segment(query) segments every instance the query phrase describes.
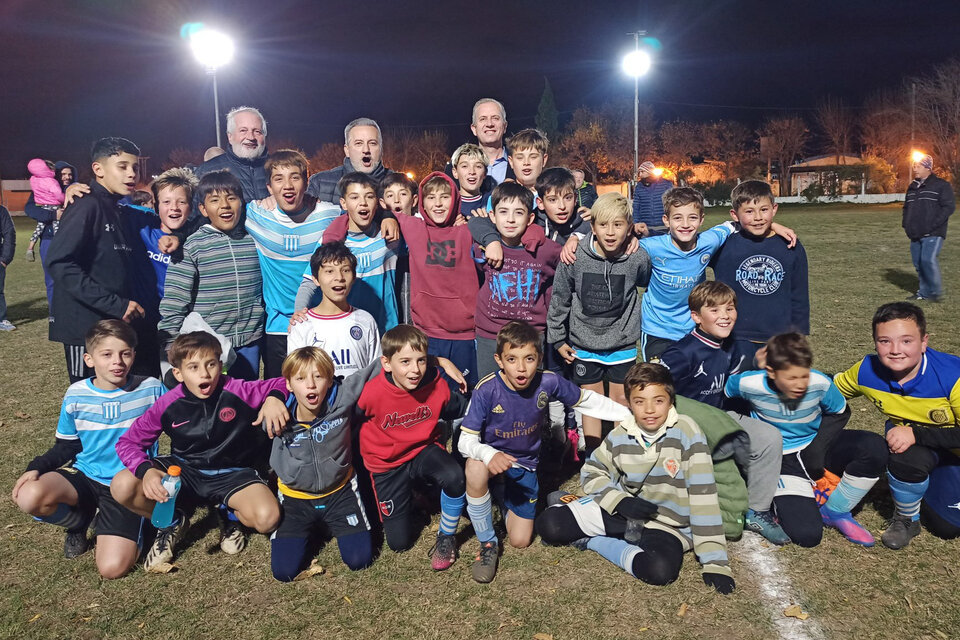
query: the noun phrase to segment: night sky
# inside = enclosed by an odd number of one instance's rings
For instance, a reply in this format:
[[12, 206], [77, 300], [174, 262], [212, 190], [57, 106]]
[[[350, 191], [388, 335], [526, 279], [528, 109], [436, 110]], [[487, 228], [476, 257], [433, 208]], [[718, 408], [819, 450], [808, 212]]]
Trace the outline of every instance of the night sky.
[[841, 96], [854, 106], [878, 89], [898, 87], [905, 76], [921, 74], [934, 65], [960, 55], [960, 2], [813, 1], [801, 2], [595, 2], [482, 0], [478, 2], [378, 1], [357, 2], [208, 0], [3, 0], [0, 10], [0, 175], [10, 179], [27, 177], [26, 162], [35, 156], [87, 165], [90, 142], [103, 135], [127, 136], [140, 145], [155, 171], [172, 147], [206, 148], [214, 143], [212, 85], [178, 34], [183, 22], [203, 21], [235, 36], [238, 57], [218, 73], [222, 113], [241, 103], [260, 107], [269, 122], [269, 139], [294, 141], [309, 154], [325, 142], [342, 140], [343, 125], [356, 116], [372, 116], [383, 126], [444, 127], [453, 144], [469, 139], [470, 108], [479, 96], [497, 97], [505, 103], [512, 132], [533, 123], [545, 76], [550, 80], [563, 121], [577, 106], [632, 100], [633, 82], [620, 72], [621, 55], [634, 46], [628, 32], [643, 28], [662, 42], [652, 74], [641, 80], [641, 100], [652, 104], [659, 120], [680, 117], [701, 120], [735, 118], [754, 125], [767, 115], [788, 110], [807, 114], [827, 94]]

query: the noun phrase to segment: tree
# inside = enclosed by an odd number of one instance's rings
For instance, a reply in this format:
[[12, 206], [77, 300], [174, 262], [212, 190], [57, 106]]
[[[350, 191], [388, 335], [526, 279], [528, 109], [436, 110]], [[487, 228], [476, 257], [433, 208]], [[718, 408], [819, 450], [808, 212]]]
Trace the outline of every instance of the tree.
[[736, 178], [743, 178], [753, 174], [756, 169], [756, 136], [747, 126], [739, 122], [727, 120], [721, 120], [704, 124], [700, 128], [702, 155], [704, 160], [712, 162], [720, 167], [726, 181]]
[[162, 164], [163, 170], [178, 167], [183, 167], [188, 165], [199, 166], [203, 160], [203, 151], [196, 149], [191, 149], [183, 147], [177, 147], [171, 150], [167, 158]]
[[[633, 171], [633, 107], [628, 104], [619, 105], [608, 103], [597, 109], [582, 107], [576, 110], [555, 150], [551, 150], [552, 164], [562, 164], [566, 166], [584, 168], [599, 182], [629, 180]], [[639, 116], [640, 129], [639, 144], [641, 158], [655, 150], [654, 122], [652, 109], [646, 105], [641, 105]]]
[[956, 59], [936, 66], [930, 74], [913, 80], [916, 87], [916, 111], [918, 127], [924, 130], [932, 143], [932, 154], [935, 158], [935, 165], [943, 168], [949, 173], [955, 189], [960, 189], [960, 60]]
[[860, 123], [861, 138], [866, 155], [874, 156], [882, 159], [893, 168], [896, 175], [901, 177], [900, 185], [891, 185], [892, 189], [899, 191], [906, 188], [906, 178], [910, 173], [910, 110], [906, 92], [896, 92], [884, 91], [871, 96], [865, 103], [864, 115]]
[[449, 159], [449, 138], [447, 133], [439, 130], [420, 130], [407, 127], [397, 127], [384, 131], [384, 164], [396, 171], [411, 172], [419, 179], [433, 171], [442, 170]]
[[818, 104], [815, 114], [816, 121], [830, 145], [830, 149], [834, 154], [836, 164], [844, 164], [843, 155], [850, 150], [850, 143], [854, 128], [854, 118], [842, 100], [828, 96]]
[[535, 120], [536, 127], [542, 131], [551, 143], [556, 143], [558, 134], [558, 112], [554, 96], [548, 79], [544, 76], [544, 89], [540, 101], [537, 114]]
[[769, 158], [777, 161], [780, 172], [779, 196], [790, 196], [790, 167], [803, 150], [807, 139], [808, 133], [806, 124], [802, 118], [795, 116], [781, 116], [768, 118], [763, 125], [760, 133], [766, 138], [765, 159]]
[[308, 160], [309, 169], [311, 173], [314, 173], [338, 167], [342, 164], [344, 157], [343, 144], [334, 142], [324, 144], [314, 152], [314, 153]]

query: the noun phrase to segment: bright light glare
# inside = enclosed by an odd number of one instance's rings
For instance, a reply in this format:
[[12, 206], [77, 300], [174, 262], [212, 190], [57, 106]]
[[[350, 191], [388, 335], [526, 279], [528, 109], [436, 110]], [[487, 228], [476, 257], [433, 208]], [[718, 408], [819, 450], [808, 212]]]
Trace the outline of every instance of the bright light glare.
[[208, 69], [214, 70], [230, 62], [234, 54], [234, 44], [231, 38], [219, 31], [203, 28], [189, 35], [191, 49], [197, 61]]
[[631, 51], [624, 57], [622, 67], [625, 73], [630, 76], [637, 78], [646, 74], [650, 69], [652, 65], [652, 60], [650, 55], [645, 51], [641, 49]]
[[926, 156], [925, 152], [914, 150], [911, 155], [913, 163], [918, 163], [922, 161]]
[[412, 172], [407, 171], [405, 175], [411, 180], [415, 178], [415, 174]]
[[653, 175], [658, 177], [662, 176], [664, 172], [663, 168], [658, 167], [654, 169], [653, 169], [652, 173]]

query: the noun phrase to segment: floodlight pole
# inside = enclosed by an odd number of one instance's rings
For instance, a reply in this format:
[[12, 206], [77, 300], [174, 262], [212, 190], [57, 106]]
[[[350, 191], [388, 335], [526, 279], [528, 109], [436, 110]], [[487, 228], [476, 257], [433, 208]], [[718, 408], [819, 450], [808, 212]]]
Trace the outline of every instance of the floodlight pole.
[[219, 117], [219, 107], [218, 90], [216, 68], [214, 67], [209, 67], [206, 72], [213, 76], [213, 90], [214, 98], [215, 116], [216, 136], [217, 146], [222, 148], [221, 139], [221, 127]]
[[[634, 159], [633, 172], [630, 183], [635, 183], [638, 172], [639, 162], [638, 146], [639, 148], [639, 76], [634, 74], [635, 84], [634, 107]], [[639, 43], [640, 37], [646, 35], [646, 31], [641, 30], [628, 34], [634, 36], [635, 44], [635, 51], [639, 51]]]

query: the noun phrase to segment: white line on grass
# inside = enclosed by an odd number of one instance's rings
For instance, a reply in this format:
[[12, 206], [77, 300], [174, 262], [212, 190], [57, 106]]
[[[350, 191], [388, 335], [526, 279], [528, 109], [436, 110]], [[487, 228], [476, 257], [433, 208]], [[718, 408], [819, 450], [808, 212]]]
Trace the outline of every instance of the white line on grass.
[[811, 617], [804, 621], [784, 616], [783, 611], [792, 604], [799, 604], [799, 598], [783, 566], [777, 558], [774, 550], [760, 542], [759, 536], [745, 532], [742, 539], [736, 544], [738, 555], [757, 577], [757, 582], [768, 612], [781, 640], [825, 640], [826, 636], [821, 625]]

